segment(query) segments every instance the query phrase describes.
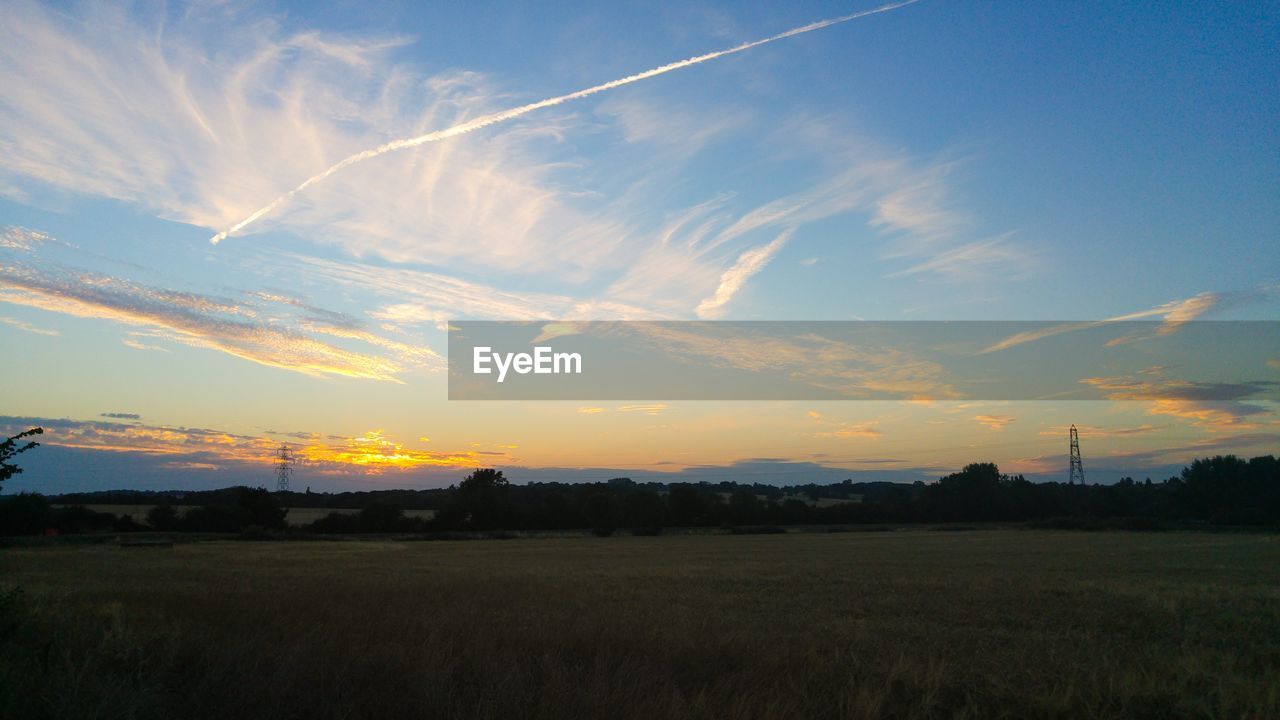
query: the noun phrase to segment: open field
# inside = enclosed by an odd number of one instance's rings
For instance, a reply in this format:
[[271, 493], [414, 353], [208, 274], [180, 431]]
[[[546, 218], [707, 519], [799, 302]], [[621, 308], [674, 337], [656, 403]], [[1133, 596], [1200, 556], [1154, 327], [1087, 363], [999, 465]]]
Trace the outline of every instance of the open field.
[[0, 604], [0, 717], [274, 718], [539, 717], [873, 718], [1280, 717], [1280, 536], [1252, 534], [993, 531], [582, 538], [455, 542], [209, 542], [151, 550], [88, 545], [0, 551], [0, 588], [22, 587], [21, 595]]

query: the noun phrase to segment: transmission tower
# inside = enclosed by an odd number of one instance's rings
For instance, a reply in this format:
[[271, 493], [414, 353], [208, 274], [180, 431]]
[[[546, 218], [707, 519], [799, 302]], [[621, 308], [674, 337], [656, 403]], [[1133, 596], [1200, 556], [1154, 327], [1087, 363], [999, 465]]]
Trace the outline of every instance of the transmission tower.
[[287, 444], [282, 444], [274, 453], [277, 482], [276, 487], [276, 492], [289, 492], [289, 479], [293, 469], [293, 456]]
[[1072, 424], [1069, 431], [1070, 445], [1070, 464], [1069, 485], [1074, 485], [1078, 479], [1079, 484], [1083, 486], [1085, 482], [1080, 450], [1078, 432], [1076, 426]]

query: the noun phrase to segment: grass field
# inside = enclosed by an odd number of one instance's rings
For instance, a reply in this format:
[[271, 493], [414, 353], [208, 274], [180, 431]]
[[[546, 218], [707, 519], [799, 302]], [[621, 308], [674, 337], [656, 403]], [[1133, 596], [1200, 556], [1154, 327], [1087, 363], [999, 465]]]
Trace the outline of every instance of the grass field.
[[993, 531], [582, 538], [454, 542], [208, 542], [155, 550], [84, 546], [0, 550], [0, 588], [22, 587], [3, 604], [0, 717], [63, 718], [665, 718], [903, 718], [1280, 717], [1280, 536], [1248, 534]]

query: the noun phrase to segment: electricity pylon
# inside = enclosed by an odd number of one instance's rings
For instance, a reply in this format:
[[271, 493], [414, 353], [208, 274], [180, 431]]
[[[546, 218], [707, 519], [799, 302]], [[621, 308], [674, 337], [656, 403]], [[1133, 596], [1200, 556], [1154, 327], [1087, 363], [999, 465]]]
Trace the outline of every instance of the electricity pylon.
[[287, 444], [283, 444], [274, 452], [277, 482], [276, 489], [277, 492], [289, 492], [289, 480], [292, 470], [293, 456]]
[[1069, 434], [1070, 442], [1070, 464], [1069, 485], [1074, 485], [1078, 479], [1079, 484], [1083, 486], [1085, 482], [1080, 450], [1078, 432], [1076, 427], [1073, 423], [1070, 428]]

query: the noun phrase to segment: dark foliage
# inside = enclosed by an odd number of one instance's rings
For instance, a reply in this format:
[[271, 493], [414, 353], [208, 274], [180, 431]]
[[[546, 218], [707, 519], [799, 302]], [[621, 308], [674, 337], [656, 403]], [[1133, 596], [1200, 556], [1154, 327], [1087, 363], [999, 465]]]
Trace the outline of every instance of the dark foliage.
[[32, 441], [21, 443], [23, 439], [31, 436], [43, 434], [43, 428], [35, 427], [0, 441], [0, 485], [15, 475], [24, 472], [21, 468], [9, 461], [19, 454], [38, 447], [39, 443]]
[[[57, 501], [67, 505], [95, 503], [158, 504], [147, 516], [148, 525], [157, 530], [239, 532], [251, 526], [275, 532], [284, 529], [285, 506], [303, 497], [315, 508], [345, 501], [359, 512], [332, 513], [307, 527], [317, 533], [430, 533], [548, 530], [587, 530], [604, 537], [626, 528], [635, 534], [657, 534], [670, 527], [753, 528], [807, 525], [836, 526], [920, 523], [1025, 522], [1047, 527], [1094, 529], [1163, 529], [1177, 524], [1280, 525], [1280, 461], [1271, 455], [1245, 460], [1232, 455], [1195, 460], [1179, 476], [1156, 482], [1124, 478], [1111, 485], [1068, 486], [1062, 483], [1033, 483], [1018, 475], [1002, 474], [994, 463], [974, 463], [933, 483], [845, 482], [825, 486], [812, 484], [787, 487], [733, 483], [638, 483], [625, 478], [585, 484], [539, 483], [512, 486], [498, 469], [478, 469], [453, 488], [328, 494], [274, 493], [242, 487], [190, 493], [134, 493], [122, 491], [61, 496]], [[0, 500], [0, 532], [11, 535], [40, 533], [49, 527], [68, 532], [93, 532], [105, 523], [73, 507], [54, 512], [41, 496], [19, 495]], [[431, 521], [405, 516], [404, 509], [434, 509]], [[182, 517], [167, 503], [177, 501], [195, 506]]]
[[190, 509], [177, 521], [176, 530], [207, 532], [239, 532], [251, 527], [267, 530], [284, 530], [287, 508], [281, 507], [278, 498], [264, 489], [239, 486], [218, 493], [215, 502]]
[[53, 509], [45, 496], [33, 493], [22, 493], [0, 499], [0, 535], [11, 536], [40, 534], [52, 528]]
[[146, 519], [148, 524], [154, 529], [160, 531], [170, 531], [177, 528], [179, 519], [177, 510], [171, 505], [167, 503], [163, 503], [152, 507], [147, 513]]
[[388, 503], [374, 503], [364, 507], [357, 513], [345, 513], [333, 512], [307, 525], [308, 531], [325, 534], [348, 534], [409, 532], [420, 529], [416, 521], [406, 518], [400, 508]]

